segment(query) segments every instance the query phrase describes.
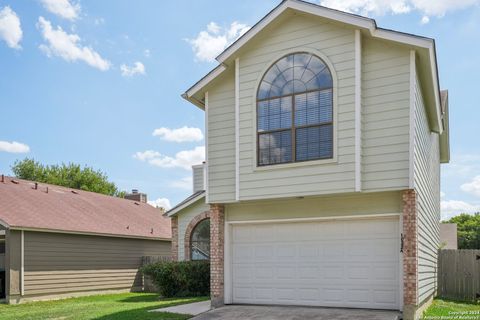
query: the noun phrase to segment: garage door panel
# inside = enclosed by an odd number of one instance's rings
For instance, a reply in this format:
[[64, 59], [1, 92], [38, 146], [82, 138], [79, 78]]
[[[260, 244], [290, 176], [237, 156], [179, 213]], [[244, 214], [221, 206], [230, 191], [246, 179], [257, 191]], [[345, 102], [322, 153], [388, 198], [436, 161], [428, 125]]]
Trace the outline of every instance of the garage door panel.
[[234, 303], [251, 303], [311, 305], [318, 306], [333, 306], [396, 309], [399, 305], [399, 255], [398, 220], [369, 220], [297, 223], [293, 224], [245, 225], [233, 227], [232, 260], [232, 290]]

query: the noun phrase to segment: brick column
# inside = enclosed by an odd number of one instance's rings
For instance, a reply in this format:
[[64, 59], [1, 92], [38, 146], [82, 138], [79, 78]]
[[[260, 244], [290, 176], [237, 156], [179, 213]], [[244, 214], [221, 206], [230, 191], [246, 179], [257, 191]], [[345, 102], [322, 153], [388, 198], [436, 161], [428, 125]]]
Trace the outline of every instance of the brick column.
[[178, 261], [178, 218], [177, 216], [173, 216], [172, 218], [171, 216], [171, 234], [172, 238], [171, 247], [171, 252], [172, 260], [174, 261]]
[[211, 299], [212, 307], [221, 307], [224, 303], [224, 206], [221, 204], [211, 204], [210, 208], [210, 283]]
[[404, 305], [411, 307], [418, 305], [418, 245], [417, 232], [418, 226], [417, 207], [416, 202], [417, 202], [415, 190], [409, 189], [411, 190], [405, 190], [402, 197], [403, 201], [403, 267]]

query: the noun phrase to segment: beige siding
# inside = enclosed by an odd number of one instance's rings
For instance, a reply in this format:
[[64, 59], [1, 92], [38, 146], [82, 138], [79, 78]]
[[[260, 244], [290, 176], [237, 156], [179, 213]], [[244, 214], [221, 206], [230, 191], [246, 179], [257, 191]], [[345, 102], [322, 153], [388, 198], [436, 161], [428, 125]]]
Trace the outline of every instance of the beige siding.
[[202, 198], [193, 204], [184, 209], [178, 213], [178, 260], [184, 260], [185, 256], [184, 244], [185, 244], [184, 237], [185, 239], [185, 231], [188, 225], [193, 218], [199, 214], [209, 210], [209, 206], [205, 202], [205, 198]]
[[301, 199], [287, 199], [271, 201], [254, 201], [242, 203], [230, 204], [226, 205], [226, 218], [228, 221], [261, 220], [287, 219], [300, 218], [330, 217], [381, 214], [395, 213], [399, 215], [402, 211], [401, 192], [384, 192], [382, 193], [359, 194], [351, 195], [313, 197]]
[[[243, 49], [239, 57], [240, 62], [239, 91], [240, 117], [239, 121], [240, 147], [239, 155], [240, 161], [240, 200], [287, 197], [295, 195], [310, 195], [354, 191], [354, 185], [354, 30], [328, 23], [324, 19], [302, 14], [287, 16], [268, 28]], [[335, 94], [338, 98], [336, 131], [337, 137], [338, 162], [318, 164], [307, 163], [294, 167], [282, 168], [272, 166], [267, 169], [256, 170], [256, 89], [263, 74], [270, 65], [282, 56], [297, 51], [306, 51], [323, 56], [331, 63], [338, 78]]]
[[363, 43], [362, 70], [362, 190], [373, 190], [406, 189], [409, 185], [409, 124], [410, 86], [409, 82], [410, 68], [409, 50], [390, 43], [364, 38]]
[[6, 250], [5, 254], [6, 274], [6, 282], [7, 286], [6, 291], [7, 296], [16, 296], [20, 294], [20, 279], [21, 257], [21, 231], [16, 231], [6, 230]]
[[208, 101], [207, 122], [208, 130], [207, 134], [208, 148], [208, 183], [209, 201], [212, 203], [218, 203], [231, 201], [235, 200], [235, 116], [234, 105], [235, 101], [234, 84], [234, 74], [230, 69], [219, 79], [218, 84], [209, 90], [208, 95]]
[[86, 291], [118, 289], [139, 289], [142, 285], [141, 274], [137, 271], [141, 264], [141, 257], [147, 255], [170, 255], [171, 246], [169, 241], [161, 241], [78, 235], [38, 232], [25, 232], [25, 279], [24, 283], [26, 296], [48, 295]]
[[417, 78], [414, 89], [415, 97], [415, 121], [414, 166], [414, 186], [418, 196], [418, 273], [419, 303], [434, 294], [436, 287], [437, 265], [437, 254], [439, 246], [440, 197], [440, 179], [439, 138], [437, 134], [430, 131], [420, 85]]
[[204, 169], [203, 165], [198, 165], [200, 166], [194, 166], [192, 167], [193, 175], [193, 191], [194, 193], [199, 191], [204, 190]]

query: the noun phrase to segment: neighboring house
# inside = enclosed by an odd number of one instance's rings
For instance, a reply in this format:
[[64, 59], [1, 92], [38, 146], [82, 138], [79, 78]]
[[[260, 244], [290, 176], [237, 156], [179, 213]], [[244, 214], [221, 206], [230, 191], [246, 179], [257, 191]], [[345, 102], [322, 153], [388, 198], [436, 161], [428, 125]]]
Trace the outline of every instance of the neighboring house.
[[211, 296], [213, 305], [243, 304], [301, 305], [402, 310], [405, 319], [412, 319], [426, 307], [436, 293], [437, 252], [439, 245], [440, 195], [440, 163], [449, 162], [448, 113], [447, 91], [440, 92], [434, 39], [378, 28], [374, 20], [296, 0], [285, 0], [216, 58], [220, 64], [186, 92], [183, 97], [205, 111], [206, 149], [205, 188], [200, 187], [202, 169], [195, 167], [195, 194], [167, 213], [172, 219], [172, 244], [174, 257], [181, 260], [210, 258], [211, 267]]
[[457, 227], [457, 224], [453, 223], [441, 223], [440, 225], [440, 229], [439, 233], [440, 237], [440, 245], [441, 249], [458, 249]]
[[0, 229], [5, 236], [5, 249], [6, 299], [7, 303], [17, 303], [23, 301], [56, 298], [109, 291], [128, 290], [137, 291], [142, 290], [142, 277], [138, 269], [141, 265], [142, 256], [155, 255], [169, 256], [171, 245], [171, 230], [170, 219], [163, 216], [161, 211], [145, 203], [128, 200], [85, 191], [16, 179], [2, 176], [0, 184]]

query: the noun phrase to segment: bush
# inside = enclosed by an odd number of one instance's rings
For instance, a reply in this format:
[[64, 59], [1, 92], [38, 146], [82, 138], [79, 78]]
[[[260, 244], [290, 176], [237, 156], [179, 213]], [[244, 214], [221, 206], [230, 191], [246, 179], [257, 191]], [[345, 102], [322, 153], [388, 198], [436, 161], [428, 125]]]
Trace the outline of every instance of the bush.
[[207, 261], [169, 261], [155, 263], [144, 266], [141, 270], [144, 274], [150, 277], [158, 289], [160, 294], [164, 297], [183, 297], [206, 296], [210, 295], [210, 263]]

